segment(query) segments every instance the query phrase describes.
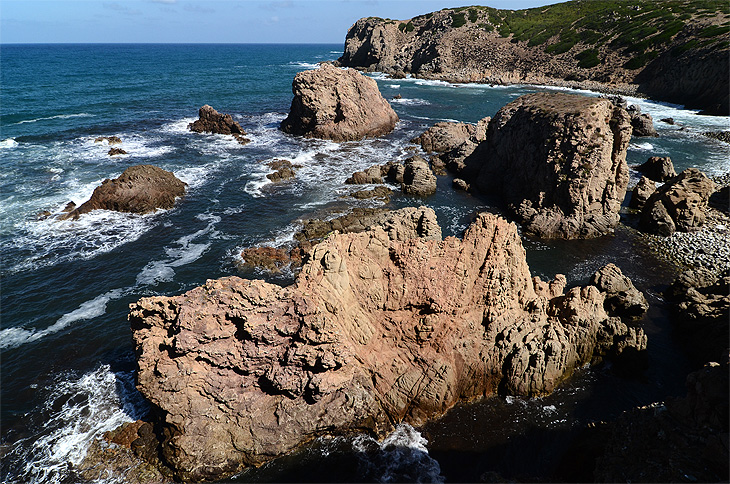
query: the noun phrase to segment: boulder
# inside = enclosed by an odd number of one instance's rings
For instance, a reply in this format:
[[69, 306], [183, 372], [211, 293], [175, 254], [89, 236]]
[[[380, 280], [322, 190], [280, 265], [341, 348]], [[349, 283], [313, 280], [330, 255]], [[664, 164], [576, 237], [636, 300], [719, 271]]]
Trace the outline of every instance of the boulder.
[[668, 236], [676, 231], [689, 232], [698, 230], [705, 220], [709, 197], [714, 192], [715, 184], [706, 175], [696, 168], [690, 168], [668, 181], [651, 195], [642, 209], [639, 227], [642, 231], [652, 234]]
[[266, 164], [272, 169], [275, 170], [274, 172], [266, 175], [268, 179], [273, 182], [277, 182], [293, 178], [295, 174], [294, 168], [292, 164], [289, 160], [280, 159], [276, 159]]
[[660, 121], [670, 125], [674, 125], [675, 123], [675, 122], [674, 118], [670, 117], [666, 118], [664, 118], [660, 119]]
[[122, 143], [122, 140], [117, 136], [101, 136], [94, 139], [95, 143], [100, 143], [106, 141], [109, 145], [120, 144]]
[[220, 114], [215, 109], [208, 105], [204, 105], [199, 110], [199, 119], [188, 125], [188, 128], [192, 131], [200, 133], [213, 133], [218, 134], [231, 135], [241, 144], [246, 145], [250, 140], [245, 137], [246, 133], [238, 122], [234, 121], [230, 114]]
[[641, 113], [640, 107], [637, 105], [630, 105], [627, 110], [631, 120], [632, 132], [633, 136], [644, 137], [656, 137], [659, 135], [654, 127], [652, 116], [647, 113]]
[[61, 216], [61, 221], [69, 218], [76, 219], [81, 215], [97, 209], [143, 214], [153, 212], [158, 209], [168, 209], [173, 208], [176, 198], [184, 196], [186, 184], [180, 180], [172, 173], [152, 165], [138, 165], [127, 168], [117, 179], [105, 179], [100, 186], [95, 189], [90, 199], [77, 208]]
[[423, 197], [431, 195], [436, 192], [437, 179], [431, 170], [427, 162], [422, 158], [418, 156], [414, 156], [405, 161], [404, 167], [404, 173], [403, 177], [402, 190], [404, 194]]
[[470, 190], [470, 186], [467, 182], [462, 179], [458, 178], [454, 178], [452, 182], [452, 187], [457, 190], [465, 191], [469, 191]]
[[676, 173], [670, 157], [650, 157], [646, 162], [636, 168], [637, 172], [638, 171], [648, 178], [657, 182], [664, 182], [676, 176]]
[[[611, 233], [619, 221], [619, 210], [624, 198], [629, 178], [625, 157], [631, 134], [631, 129], [627, 113], [607, 99], [560, 93], [541, 92], [523, 96], [500, 109], [489, 125], [487, 137], [467, 159], [468, 173], [479, 172], [472, 187], [485, 194], [500, 196], [507, 208], [522, 224], [527, 233], [548, 238], [589, 238]], [[470, 181], [461, 170], [460, 178]]]
[[393, 191], [389, 188], [385, 186], [379, 186], [369, 190], [359, 190], [352, 193], [351, 194], [352, 197], [360, 200], [374, 198], [383, 200], [387, 203], [389, 201]]
[[628, 348], [645, 349], [646, 338], [640, 329], [630, 328], [604, 311], [604, 295], [594, 286], [576, 287], [564, 292], [565, 278], [561, 276], [549, 283], [531, 276], [516, 226], [490, 214], [480, 214], [462, 239], [399, 238], [399, 232], [376, 227], [357, 234], [333, 234], [314, 247], [294, 285], [287, 287], [233, 277], [212, 280], [178, 297], [146, 297], [131, 305], [129, 318], [136, 349], [139, 390], [158, 410], [162, 457], [174, 469], [176, 478], [184, 481], [220, 479], [288, 452], [322, 434], [358, 431], [384, 436], [400, 421], [418, 425], [445, 412], [457, 403], [501, 391], [521, 395], [547, 394], [576, 368]]
[[385, 164], [381, 166], [381, 176], [385, 178], [389, 182], [397, 184], [403, 184], [403, 177], [405, 169], [404, 164], [390, 161]]
[[472, 124], [453, 122], [438, 122], [429, 128], [419, 136], [411, 140], [411, 143], [420, 145], [425, 152], [445, 152], [450, 150], [473, 137], [476, 132], [476, 126]]
[[345, 184], [379, 184], [383, 183], [381, 169], [382, 168], [378, 165], [371, 167], [364, 171], [355, 172], [352, 176], [345, 180]]
[[638, 209], [642, 209], [651, 195], [656, 191], [656, 187], [655, 182], [643, 175], [633, 190], [629, 206], [631, 208]]
[[394, 129], [398, 117], [389, 104], [382, 96], [375, 80], [364, 75], [353, 69], [340, 69], [328, 64], [321, 64], [319, 69], [301, 72], [295, 76], [292, 86], [294, 96], [289, 115], [281, 124], [281, 130], [291, 134], [341, 141], [350, 141], [387, 134]]
[[108, 155], [111, 156], [127, 154], [127, 153], [124, 149], [116, 147], [112, 147], [108, 152]]
[[720, 210], [726, 213], [730, 213], [730, 186], [724, 186], [714, 192], [710, 197], [708, 203], [709, 205], [718, 210]]
[[616, 265], [609, 263], [598, 271], [593, 274], [590, 283], [595, 286], [605, 294], [604, 308], [609, 315], [614, 316], [618, 316], [625, 320], [634, 320], [642, 318], [648, 309], [649, 305], [643, 293], [637, 289], [635, 287], [630, 279], [624, 275]]

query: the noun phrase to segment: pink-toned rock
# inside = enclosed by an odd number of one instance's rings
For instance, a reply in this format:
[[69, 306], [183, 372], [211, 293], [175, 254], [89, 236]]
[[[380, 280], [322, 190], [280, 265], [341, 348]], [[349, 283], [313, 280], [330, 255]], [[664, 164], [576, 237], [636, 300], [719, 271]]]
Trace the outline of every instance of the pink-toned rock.
[[218, 479], [288, 452], [321, 434], [364, 430], [382, 436], [401, 421], [417, 424], [442, 414], [458, 402], [494, 393], [498, 389], [522, 395], [547, 394], [576, 367], [628, 348], [643, 350], [647, 341], [641, 330], [630, 328], [604, 311], [604, 295], [595, 286], [575, 287], [564, 293], [565, 277], [559, 276], [549, 284], [531, 276], [516, 226], [490, 214], [480, 214], [461, 240], [451, 237], [444, 239], [403, 238], [376, 226], [362, 233], [332, 234], [315, 247], [293, 286], [286, 287], [232, 277], [210, 281], [178, 297], [147, 297], [131, 305], [129, 314], [138, 361], [138, 389], [157, 409], [164, 435], [161, 452], [180, 480]]
[[360, 140], [364, 138], [380, 136], [391, 132], [399, 118], [389, 104], [382, 96], [375, 80], [364, 75], [353, 69], [342, 70], [329, 64], [323, 64], [317, 69], [298, 73], [295, 77], [292, 86], [294, 97], [288, 117], [281, 124], [281, 130], [291, 134], [341, 141]]

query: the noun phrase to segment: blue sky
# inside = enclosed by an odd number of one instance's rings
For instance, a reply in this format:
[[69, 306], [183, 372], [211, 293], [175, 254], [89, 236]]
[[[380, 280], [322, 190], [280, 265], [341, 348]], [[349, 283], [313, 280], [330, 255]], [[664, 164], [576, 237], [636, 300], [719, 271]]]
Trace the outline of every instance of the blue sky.
[[560, 0], [487, 0], [483, 2], [452, 0], [295, 0], [273, 1], [242, 0], [0, 0], [0, 43], [104, 43], [108, 42], [189, 43], [343, 43], [348, 29], [359, 18], [369, 16], [404, 19], [443, 8], [477, 4], [514, 9], [539, 6], [556, 3]]

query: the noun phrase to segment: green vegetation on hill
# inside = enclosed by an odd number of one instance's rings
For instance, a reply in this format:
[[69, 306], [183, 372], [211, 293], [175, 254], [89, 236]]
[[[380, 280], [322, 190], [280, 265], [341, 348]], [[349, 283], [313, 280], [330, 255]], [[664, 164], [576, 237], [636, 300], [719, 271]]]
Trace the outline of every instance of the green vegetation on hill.
[[584, 50], [576, 56], [579, 67], [591, 67], [601, 63], [596, 50], [605, 45], [613, 49], [622, 49], [630, 58], [624, 66], [630, 69], [639, 69], [669, 46], [678, 34], [690, 25], [689, 20], [695, 18], [719, 18], [722, 24], [712, 25], [691, 33], [709, 40], [702, 42], [691, 40], [684, 46], [675, 46], [672, 52], [677, 56], [695, 47], [701, 47], [714, 43], [719, 48], [727, 46], [730, 29], [730, 2], [713, 0], [574, 0], [553, 5], [522, 10], [500, 10], [488, 7], [476, 6], [448, 9], [453, 29], [467, 25], [487, 31], [496, 30], [501, 37], [511, 37], [512, 42], [526, 41], [530, 47], [543, 45], [546, 52], [557, 55], [570, 51], [576, 45], [582, 45]]

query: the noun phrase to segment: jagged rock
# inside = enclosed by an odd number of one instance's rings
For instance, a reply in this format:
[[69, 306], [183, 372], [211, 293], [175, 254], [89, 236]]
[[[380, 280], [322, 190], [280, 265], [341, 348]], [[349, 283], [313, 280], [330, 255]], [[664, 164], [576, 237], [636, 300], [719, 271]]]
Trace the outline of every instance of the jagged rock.
[[693, 269], [684, 272], [677, 277], [665, 294], [671, 305], [677, 331], [695, 359], [701, 363], [709, 361], [724, 361], [727, 357], [730, 340], [730, 270], [726, 270], [718, 276], [704, 269]]
[[651, 180], [659, 182], [664, 182], [676, 176], [676, 173], [670, 157], [650, 157], [646, 162], [636, 168], [637, 172], [638, 171]]
[[192, 131], [200, 133], [211, 133], [228, 135], [232, 135], [239, 143], [244, 145], [251, 141], [245, 137], [246, 133], [238, 122], [234, 121], [230, 114], [220, 114], [215, 109], [208, 105], [204, 105], [199, 110], [199, 119], [188, 125], [188, 128]]
[[666, 118], [662, 118], [660, 121], [670, 125], [674, 125], [675, 123], [675, 122], [674, 118], [670, 117]]
[[426, 161], [422, 158], [418, 156], [414, 156], [405, 161], [402, 188], [403, 193], [409, 195], [425, 197], [434, 194], [436, 191], [437, 180]]
[[[484, 193], [498, 195], [530, 234], [551, 238], [588, 238], [610, 233], [619, 221], [619, 209], [624, 198], [629, 178], [625, 157], [631, 134], [628, 115], [609, 100], [559, 93], [542, 92], [523, 96], [502, 108], [490, 122], [486, 140], [468, 157], [471, 172], [480, 171], [472, 187]], [[463, 170], [459, 177], [468, 181]]]
[[386, 202], [390, 200], [390, 197], [393, 192], [390, 188], [383, 186], [379, 186], [369, 190], [360, 190], [356, 191], [351, 194], [352, 197], [360, 200], [365, 199], [375, 198], [382, 199]]
[[656, 191], [656, 187], [655, 182], [644, 176], [643, 175], [633, 190], [629, 206], [631, 208], [638, 209], [642, 209], [651, 195]]
[[109, 145], [120, 144], [122, 143], [122, 140], [117, 136], [101, 136], [94, 139], [95, 143], [98, 143], [106, 141]]
[[76, 219], [81, 215], [97, 209], [109, 210], [143, 214], [153, 212], [157, 209], [168, 209], [173, 208], [176, 198], [184, 196], [186, 184], [180, 180], [172, 173], [152, 165], [137, 165], [127, 168], [117, 179], [105, 179], [100, 186], [95, 189], [90, 199], [77, 208], [61, 216], [61, 221], [69, 218]]
[[277, 182], [293, 178], [295, 174], [294, 168], [292, 164], [289, 160], [280, 159], [276, 159], [266, 164], [272, 169], [277, 171], [273, 173], [267, 174], [267, 178], [273, 182]]
[[425, 152], [444, 152], [452, 149], [469, 139], [475, 134], [476, 126], [468, 123], [446, 122], [438, 122], [429, 128], [423, 133], [417, 137], [412, 139], [410, 143], [419, 144]]
[[593, 274], [590, 283], [595, 286], [605, 294], [604, 308], [609, 316], [618, 316], [623, 319], [630, 320], [641, 319], [648, 309], [649, 305], [643, 293], [636, 288], [628, 277], [626, 277], [616, 265], [609, 263], [601, 269]]
[[470, 186], [467, 182], [462, 179], [458, 178], [454, 178], [452, 182], [452, 184], [453, 188], [457, 190], [468, 191], [470, 190]]
[[404, 165], [401, 163], [391, 161], [381, 166], [381, 176], [391, 183], [402, 184], [403, 182], [403, 177], [405, 169]]
[[282, 248], [266, 247], [252, 247], [244, 249], [241, 253], [242, 260], [242, 266], [251, 268], [258, 267], [269, 271], [278, 273], [285, 267], [292, 263], [292, 253]]
[[115, 147], [113, 147], [108, 151], [108, 155], [111, 156], [127, 154], [127, 153], [124, 149]]
[[647, 113], [641, 113], [639, 105], [630, 105], [627, 110], [631, 120], [632, 132], [633, 136], [644, 137], [657, 137], [658, 133], [654, 127], [652, 117]]
[[445, 162], [441, 160], [438, 156], [431, 158], [430, 162], [430, 166], [433, 173], [438, 176], [443, 176], [447, 175]]
[[364, 171], [360, 171], [356, 172], [344, 182], [347, 184], [379, 184], [383, 183], [381, 169], [382, 168], [378, 165], [371, 167]]
[[62, 212], [66, 213], [71, 212], [76, 208], [76, 206], [75, 202], [71, 201], [67, 203], [67, 204], [62, 211]]
[[391, 132], [399, 118], [379, 91], [376, 81], [352, 69], [343, 70], [328, 64], [322, 64], [319, 69], [301, 72], [295, 76], [292, 86], [294, 97], [288, 117], [281, 124], [281, 130], [291, 134], [342, 141], [359, 140], [368, 137], [377, 137]]
[[704, 223], [709, 197], [714, 192], [715, 184], [706, 175], [696, 168], [691, 168], [684, 171], [661, 186], [650, 196], [642, 210], [639, 226], [641, 230], [651, 234], [668, 236], [677, 231], [688, 232], [696, 230]]
[[162, 454], [180, 480], [218, 479], [285, 453], [323, 433], [365, 431], [382, 436], [401, 420], [415, 425], [442, 414], [458, 402], [494, 393], [498, 388], [525, 396], [549, 392], [578, 366], [628, 348], [643, 349], [647, 341], [640, 329], [632, 329], [604, 312], [604, 295], [594, 286], [575, 287], [563, 294], [564, 276], [549, 283], [531, 277], [516, 226], [490, 214], [480, 214], [461, 240], [451, 237], [445, 239], [399, 238], [398, 233], [377, 227], [358, 234], [333, 234], [316, 246], [293, 286], [285, 287], [233, 277], [207, 281], [205, 285], [175, 297], [147, 297], [132, 305], [129, 317], [137, 352], [138, 389], [157, 408], [163, 435]]

